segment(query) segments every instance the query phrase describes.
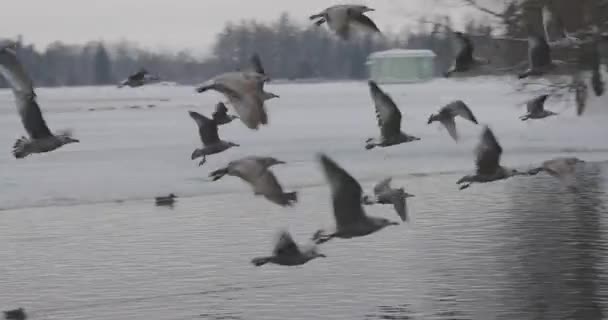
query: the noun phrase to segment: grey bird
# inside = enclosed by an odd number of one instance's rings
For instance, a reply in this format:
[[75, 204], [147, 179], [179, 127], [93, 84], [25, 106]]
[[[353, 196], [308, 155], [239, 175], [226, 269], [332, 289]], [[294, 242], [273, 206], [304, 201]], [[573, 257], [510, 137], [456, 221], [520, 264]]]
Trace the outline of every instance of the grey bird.
[[460, 185], [460, 190], [466, 189], [473, 183], [486, 183], [506, 179], [518, 175], [527, 175], [527, 173], [520, 172], [514, 169], [507, 168], [500, 165], [500, 158], [503, 150], [502, 149], [490, 128], [485, 126], [482, 133], [481, 140], [476, 150], [477, 155], [476, 164], [476, 174], [464, 176], [456, 182]]
[[265, 74], [259, 73], [260, 70], [252, 70], [250, 71], [239, 71], [223, 73], [209, 80], [196, 88], [196, 91], [200, 93], [210, 90], [214, 90], [224, 94], [230, 103], [235, 109], [241, 121], [249, 128], [255, 130], [259, 129], [259, 126], [268, 124], [268, 117], [263, 103], [270, 98], [279, 96], [264, 91], [263, 87], [265, 82], [270, 78]]
[[173, 206], [177, 197], [175, 194], [171, 193], [167, 196], [161, 196], [155, 197], [155, 204], [158, 206]]
[[121, 87], [127, 86], [132, 88], [139, 87], [143, 86], [147, 84], [160, 81], [160, 77], [151, 74], [145, 69], [143, 68], [131, 75], [126, 79], [119, 83], [118, 88], [123, 88]]
[[474, 46], [470, 38], [465, 34], [461, 32], [454, 32], [455, 36], [459, 40], [460, 44], [460, 49], [457, 54], [454, 62], [452, 66], [444, 73], [444, 77], [450, 77], [454, 73], [464, 73], [472, 71], [478, 67], [489, 63], [490, 61], [476, 57], [474, 57]]
[[286, 164], [284, 162], [272, 157], [261, 157], [252, 156], [232, 161], [225, 167], [214, 171], [209, 175], [215, 182], [226, 175], [235, 176], [240, 178], [251, 185], [255, 195], [262, 195], [268, 200], [283, 207], [288, 206], [292, 206], [297, 200], [297, 192], [284, 192], [276, 177], [273, 172], [268, 168], [277, 164]]
[[455, 117], [458, 116], [470, 121], [475, 124], [479, 124], [476, 118], [468, 106], [461, 100], [457, 100], [451, 102], [445, 106], [440, 109], [438, 113], [431, 115], [428, 120], [427, 124], [431, 124], [435, 121], [439, 121], [447, 130], [451, 137], [456, 141], [458, 141], [458, 135], [455, 122]]
[[353, 28], [356, 27], [374, 33], [380, 33], [380, 31], [374, 22], [364, 14], [375, 10], [363, 5], [349, 5], [345, 4], [332, 6], [317, 14], [310, 16], [310, 20], [316, 20], [314, 23], [319, 26], [326, 22], [327, 22], [329, 28], [338, 35], [341, 39], [346, 40], [351, 38]]
[[218, 126], [221, 125], [227, 124], [231, 122], [235, 119], [238, 119], [239, 117], [235, 115], [228, 114], [228, 110], [224, 103], [220, 102], [216, 104], [216, 107], [214, 113], [213, 111], [212, 118], [213, 120]]
[[313, 259], [320, 257], [325, 258], [324, 254], [318, 252], [315, 247], [302, 251], [295, 242], [287, 231], [281, 231], [271, 256], [263, 257], [259, 257], [252, 259], [251, 263], [256, 266], [260, 266], [269, 263], [286, 266], [291, 266], [302, 265]]
[[558, 65], [563, 63], [561, 62], [552, 60], [551, 49], [546, 40], [543, 36], [533, 33], [528, 36], [528, 69], [517, 76], [521, 79], [531, 76], [541, 76], [556, 69]]
[[27, 319], [27, 315], [22, 307], [14, 310], [4, 311], [4, 318], [7, 320], [25, 320]]
[[547, 110], [546, 111], [544, 107], [545, 101], [550, 95], [544, 94], [530, 100], [526, 104], [527, 112], [524, 116], [520, 117], [521, 121], [525, 121], [529, 119], [540, 119], [545, 118], [551, 116], [558, 115], [557, 113]]
[[373, 191], [374, 195], [363, 195], [362, 203], [366, 205], [383, 204], [392, 204], [395, 210], [403, 222], [408, 221], [408, 213], [406, 199], [409, 197], [414, 197], [414, 195], [406, 192], [401, 188], [396, 189], [391, 187], [392, 178], [388, 177], [381, 181], [374, 186]]
[[218, 133], [218, 127], [214, 120], [209, 119], [205, 116], [193, 111], [189, 111], [189, 115], [197, 124], [199, 131], [199, 136], [203, 145], [203, 148], [198, 148], [194, 150], [191, 156], [192, 160], [202, 157], [199, 166], [203, 165], [206, 161], [206, 156], [214, 154], [220, 153], [232, 147], [237, 147], [241, 145], [232, 142], [221, 140]]
[[530, 170], [527, 174], [535, 175], [541, 172], [545, 172], [554, 177], [558, 178], [563, 181], [569, 179], [573, 178], [576, 172], [576, 168], [578, 164], [584, 163], [586, 162], [575, 157], [559, 157], [543, 162], [541, 166], [537, 168]]
[[374, 103], [377, 121], [381, 134], [379, 138], [371, 138], [367, 139], [365, 148], [369, 150], [375, 147], [386, 147], [409, 142], [420, 140], [420, 138], [406, 134], [401, 131], [401, 127], [402, 113], [394, 102], [391, 97], [382, 91], [375, 82], [370, 80], [368, 83], [369, 85], [371, 96]]
[[5, 46], [0, 52], [0, 72], [6, 80], [12, 89], [15, 98], [18, 111], [25, 129], [30, 138], [20, 137], [14, 144], [12, 153], [16, 158], [20, 159], [34, 153], [43, 153], [55, 150], [66, 144], [79, 142], [79, 140], [72, 138], [71, 133], [67, 130], [56, 135], [51, 132], [43, 118], [40, 108], [37, 102], [37, 98], [32, 81], [27, 74], [24, 68], [18, 59], [15, 52], [11, 46]]
[[313, 240], [318, 244], [326, 242], [333, 238], [349, 238], [365, 236], [392, 225], [399, 225], [399, 222], [394, 222], [384, 218], [367, 216], [362, 205], [362, 197], [363, 191], [359, 182], [325, 154], [319, 154], [318, 157], [330, 187], [334, 214], [336, 224], [334, 230], [330, 231], [322, 230], [318, 230], [313, 236]]

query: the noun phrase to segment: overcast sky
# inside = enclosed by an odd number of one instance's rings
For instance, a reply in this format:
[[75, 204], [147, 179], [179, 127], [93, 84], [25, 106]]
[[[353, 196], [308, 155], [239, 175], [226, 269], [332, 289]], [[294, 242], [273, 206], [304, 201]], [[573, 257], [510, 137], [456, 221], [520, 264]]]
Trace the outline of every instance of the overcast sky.
[[[172, 50], [190, 49], [200, 52], [205, 52], [213, 42], [215, 34], [220, 31], [226, 22], [254, 18], [261, 21], [271, 21], [277, 18], [282, 11], [287, 11], [296, 19], [305, 24], [309, 15], [317, 12], [330, 5], [345, 2], [338, 0], [20, 0], [7, 2], [2, 5], [3, 14], [0, 20], [1, 37], [13, 37], [21, 33], [27, 43], [33, 42], [38, 46], [44, 47], [55, 40], [71, 43], [82, 43], [92, 40], [104, 40], [108, 41], [129, 40], [150, 48], [166, 48]], [[451, 0], [352, 0], [348, 3], [365, 4], [378, 10], [369, 14], [377, 23], [382, 31], [389, 27], [396, 31], [407, 25], [415, 24], [416, 18], [422, 15], [450, 13], [458, 23], [469, 13], [458, 6], [445, 7], [458, 1]], [[437, 1], [443, 5], [437, 6]]]

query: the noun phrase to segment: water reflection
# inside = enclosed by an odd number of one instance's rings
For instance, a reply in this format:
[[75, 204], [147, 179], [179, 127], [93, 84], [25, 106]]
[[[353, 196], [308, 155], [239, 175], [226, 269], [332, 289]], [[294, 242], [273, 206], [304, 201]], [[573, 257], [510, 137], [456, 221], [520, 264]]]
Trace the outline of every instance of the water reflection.
[[605, 300], [600, 293], [601, 289], [600, 276], [604, 273], [601, 267], [601, 260], [605, 253], [606, 241], [601, 227], [602, 201], [606, 197], [602, 187], [601, 167], [591, 164], [580, 166], [574, 189], [567, 188], [556, 179], [548, 176], [539, 176], [532, 178], [514, 179], [508, 190], [511, 205], [509, 211], [505, 212], [506, 219], [504, 232], [508, 240], [504, 247], [507, 288], [501, 291], [509, 313], [516, 315], [521, 319], [603, 319]]
[[380, 319], [403, 320], [410, 320], [415, 319], [409, 305], [405, 304], [394, 306], [378, 306], [376, 312], [365, 316], [365, 320]]

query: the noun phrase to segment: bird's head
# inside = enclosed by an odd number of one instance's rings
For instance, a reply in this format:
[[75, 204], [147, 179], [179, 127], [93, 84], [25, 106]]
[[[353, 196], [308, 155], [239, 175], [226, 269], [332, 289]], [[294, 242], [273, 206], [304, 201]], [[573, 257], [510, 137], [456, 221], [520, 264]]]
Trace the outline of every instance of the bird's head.
[[177, 197], [174, 193], [170, 193], [168, 197], [172, 199], [178, 198]]
[[228, 142], [228, 145], [231, 147], [240, 147], [240, 144], [239, 144], [232, 142]]
[[436, 114], [431, 114], [429, 118], [428, 119], [427, 124], [431, 124], [433, 122], [438, 120], [438, 116], [440, 115]]
[[268, 167], [279, 164], [286, 164], [286, 162], [279, 160], [273, 157], [267, 157], [262, 160], [264, 166]]
[[365, 6], [363, 6], [362, 11], [363, 12], [368, 12], [375, 11], [375, 9]]
[[72, 137], [71, 134], [72, 133], [65, 133], [57, 135], [58, 140], [60, 141], [62, 145], [73, 143], [77, 143], [81, 142], [79, 140]]
[[269, 92], [264, 92], [264, 100], [268, 100], [276, 98], [280, 98], [280, 96], [276, 94]]

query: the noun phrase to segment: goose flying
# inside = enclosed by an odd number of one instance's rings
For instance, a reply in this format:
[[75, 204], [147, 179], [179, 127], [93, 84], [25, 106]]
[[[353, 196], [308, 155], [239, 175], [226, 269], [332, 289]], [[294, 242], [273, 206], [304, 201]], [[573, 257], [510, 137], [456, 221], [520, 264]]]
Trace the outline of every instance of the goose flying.
[[437, 114], [432, 114], [429, 118], [427, 123], [430, 124], [435, 121], [439, 121], [448, 131], [451, 137], [456, 141], [459, 139], [458, 134], [456, 129], [455, 118], [457, 115], [472, 122], [475, 124], [479, 124], [477, 120], [468, 106], [464, 102], [460, 100], [455, 101], [451, 102], [442, 108], [440, 110]]
[[414, 197], [414, 195], [406, 192], [401, 188], [396, 189], [391, 187], [392, 178], [389, 177], [381, 181], [374, 186], [373, 191], [374, 195], [364, 195], [363, 198], [362, 203], [366, 205], [381, 204], [392, 204], [402, 221], [408, 221], [408, 214], [406, 200], [409, 197]]
[[293, 192], [285, 193], [282, 188], [273, 172], [268, 168], [277, 164], [284, 164], [284, 162], [271, 157], [259, 157], [251, 156], [230, 162], [226, 167], [213, 171], [210, 175], [214, 181], [218, 180], [225, 175], [229, 175], [238, 177], [252, 186], [255, 195], [261, 195], [270, 201], [281, 206], [290, 206], [297, 202], [297, 193]]
[[30, 138], [22, 137], [15, 142], [12, 153], [18, 159], [24, 158], [31, 154], [49, 152], [57, 149], [66, 144], [79, 142], [79, 140], [72, 138], [71, 133], [67, 131], [57, 134], [53, 134], [48, 127], [44, 119], [37, 101], [37, 97], [31, 80], [17, 57], [16, 53], [11, 45], [4, 45], [0, 51], [0, 72], [6, 80], [12, 89], [15, 98], [18, 111], [25, 129]]
[[310, 16], [310, 20], [316, 20], [314, 23], [319, 26], [326, 22], [331, 30], [337, 34], [341, 39], [346, 40], [350, 39], [352, 34], [353, 28], [360, 28], [369, 32], [376, 33], [380, 33], [380, 31], [374, 22], [364, 14], [375, 10], [363, 5], [336, 5], [328, 8], [319, 13]]
[[370, 80], [368, 83], [369, 85], [371, 95], [375, 108], [377, 121], [381, 134], [379, 138], [370, 138], [366, 140], [366, 150], [372, 149], [375, 147], [386, 147], [409, 142], [420, 140], [420, 138], [406, 134], [401, 131], [401, 127], [402, 113], [394, 102], [391, 97], [382, 91], [375, 82]]
[[318, 244], [328, 241], [333, 238], [349, 238], [365, 236], [380, 230], [391, 225], [399, 225], [399, 222], [394, 222], [384, 218], [367, 216], [362, 205], [362, 196], [363, 192], [360, 183], [325, 154], [320, 154], [318, 157], [330, 187], [333, 206], [334, 216], [336, 224], [334, 230], [329, 231], [325, 230], [318, 230], [313, 236], [313, 240]]
[[260, 266], [269, 263], [286, 266], [295, 266], [304, 264], [313, 259], [320, 257], [325, 258], [325, 254], [318, 253], [315, 246], [307, 250], [301, 250], [287, 231], [282, 231], [279, 236], [271, 256], [254, 258], [251, 262], [256, 266]]
[[544, 107], [544, 103], [549, 96], [550, 95], [544, 94], [530, 100], [526, 103], [527, 113], [523, 116], [519, 118], [523, 121], [530, 119], [540, 119], [545, 118], [551, 116], [557, 115], [557, 113], [547, 110], [546, 111]]
[[222, 140], [219, 138], [218, 127], [214, 120], [212, 120], [194, 111], [189, 111], [189, 115], [197, 124], [199, 131], [199, 136], [203, 145], [203, 148], [195, 149], [191, 156], [192, 160], [202, 157], [199, 166], [204, 164], [206, 161], [206, 156], [222, 152], [232, 147], [237, 147], [241, 145], [235, 143]]
[[516, 170], [507, 168], [500, 165], [500, 158], [503, 151], [490, 128], [485, 126], [482, 133], [481, 140], [476, 150], [477, 155], [476, 164], [477, 168], [475, 174], [465, 176], [458, 180], [457, 184], [461, 185], [460, 190], [466, 189], [473, 183], [486, 183], [506, 179], [518, 175], [526, 175], [528, 174]]

